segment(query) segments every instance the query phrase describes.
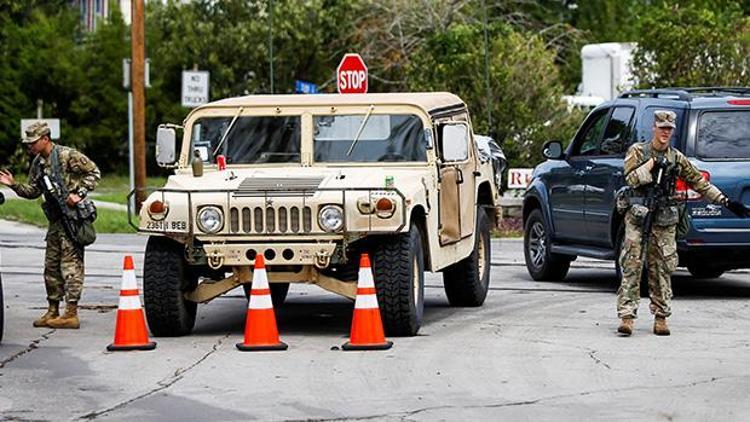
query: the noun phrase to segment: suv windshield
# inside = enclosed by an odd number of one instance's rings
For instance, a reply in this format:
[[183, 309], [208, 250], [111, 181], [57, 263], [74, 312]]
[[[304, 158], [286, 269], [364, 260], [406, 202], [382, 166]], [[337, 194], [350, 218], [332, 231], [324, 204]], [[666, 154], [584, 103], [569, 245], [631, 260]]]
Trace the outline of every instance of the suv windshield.
[[301, 159], [300, 152], [301, 137], [299, 116], [246, 116], [237, 118], [223, 144], [219, 145], [233, 118], [232, 116], [220, 117], [200, 118], [193, 124], [192, 139], [193, 150], [198, 150], [203, 160], [210, 163], [214, 162], [214, 151], [220, 147], [216, 154], [225, 155], [227, 164], [291, 163], [299, 163]]
[[750, 111], [713, 111], [703, 113], [700, 117], [698, 125], [696, 152], [698, 157], [709, 159], [750, 159]]
[[367, 115], [356, 115], [314, 116], [314, 161], [320, 162], [426, 162], [426, 147], [421, 119], [415, 115], [387, 114], [389, 115], [373, 114]]

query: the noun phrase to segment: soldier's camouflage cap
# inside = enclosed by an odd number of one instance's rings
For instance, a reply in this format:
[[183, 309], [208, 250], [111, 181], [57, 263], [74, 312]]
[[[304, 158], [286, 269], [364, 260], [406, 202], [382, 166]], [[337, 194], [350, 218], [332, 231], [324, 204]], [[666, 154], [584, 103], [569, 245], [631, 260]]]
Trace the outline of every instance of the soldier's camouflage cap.
[[21, 139], [23, 144], [30, 144], [38, 141], [41, 137], [45, 136], [49, 136], [51, 132], [47, 123], [43, 121], [38, 121], [31, 124], [26, 128], [25, 133], [25, 137]]
[[666, 110], [654, 110], [654, 122], [657, 127], [667, 127], [676, 128], [676, 113], [672, 111]]

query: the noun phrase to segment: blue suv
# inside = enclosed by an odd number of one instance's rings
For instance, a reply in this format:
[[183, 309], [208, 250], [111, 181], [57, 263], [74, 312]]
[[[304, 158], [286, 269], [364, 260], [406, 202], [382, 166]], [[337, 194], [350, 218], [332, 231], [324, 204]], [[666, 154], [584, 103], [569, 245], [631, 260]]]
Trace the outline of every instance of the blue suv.
[[[534, 169], [533, 178], [524, 196], [523, 209], [525, 262], [529, 273], [534, 280], [561, 280], [566, 276], [571, 261], [580, 256], [617, 261], [624, 231], [623, 221], [615, 206], [615, 192], [624, 185], [623, 160], [627, 147], [636, 142], [649, 142], [652, 138], [654, 109], [673, 110], [677, 115], [677, 124], [671, 145], [683, 152], [711, 182], [732, 200], [750, 205], [750, 88], [716, 87], [712, 88], [678, 88], [628, 91], [615, 100], [601, 104], [591, 111], [566, 149], [556, 140], [544, 144], [543, 155], [548, 159]], [[708, 203], [679, 180], [678, 189], [687, 199], [686, 204], [690, 225], [688, 233], [678, 241], [679, 265], [684, 266], [697, 278], [716, 278], [729, 269], [750, 267], [750, 219], [741, 219], [722, 207]]]

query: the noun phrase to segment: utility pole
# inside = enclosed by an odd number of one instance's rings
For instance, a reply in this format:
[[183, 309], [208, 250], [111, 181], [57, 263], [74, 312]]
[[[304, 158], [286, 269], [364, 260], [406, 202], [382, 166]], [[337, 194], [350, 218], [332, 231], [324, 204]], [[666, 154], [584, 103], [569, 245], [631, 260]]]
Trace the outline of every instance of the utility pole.
[[142, 204], [145, 199], [146, 172], [145, 159], [146, 154], [145, 147], [145, 34], [144, 11], [144, 0], [132, 0], [132, 16], [131, 31], [132, 53], [131, 81], [133, 101], [133, 138], [134, 146], [133, 163], [136, 194], [135, 199], [136, 210], [140, 210]]
[[483, 16], [484, 46], [485, 78], [487, 106], [488, 124], [488, 134], [494, 138], [494, 132], [492, 118], [492, 96], [489, 73], [489, 44], [487, 24], [487, 10], [486, 1], [482, 0]]
[[270, 86], [271, 94], [274, 94], [274, 83], [273, 50], [273, 23], [274, 5], [273, 0], [269, 0], [269, 55], [270, 77]]

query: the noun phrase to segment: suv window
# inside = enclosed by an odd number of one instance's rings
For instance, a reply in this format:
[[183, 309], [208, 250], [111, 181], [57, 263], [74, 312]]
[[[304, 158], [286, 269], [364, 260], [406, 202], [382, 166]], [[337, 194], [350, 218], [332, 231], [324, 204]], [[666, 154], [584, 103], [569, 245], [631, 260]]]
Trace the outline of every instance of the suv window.
[[624, 154], [626, 147], [630, 123], [635, 110], [633, 107], [616, 107], [612, 113], [608, 123], [599, 149], [601, 155], [619, 155]]
[[750, 111], [710, 111], [701, 114], [698, 124], [696, 151], [698, 157], [710, 159], [750, 159]]
[[579, 156], [596, 155], [598, 152], [599, 144], [605, 127], [606, 119], [609, 109], [604, 109], [599, 111], [589, 119], [585, 127], [580, 133], [576, 140], [572, 153], [573, 156]]
[[670, 110], [676, 113], [676, 126], [671, 141], [673, 146], [674, 145], [678, 144], [682, 134], [684, 110], [681, 109], [663, 106], [652, 105], [647, 107], [643, 110], [638, 124], [636, 136], [634, 140], [636, 142], [647, 142], [652, 140], [653, 136], [654, 112], [656, 110]]

